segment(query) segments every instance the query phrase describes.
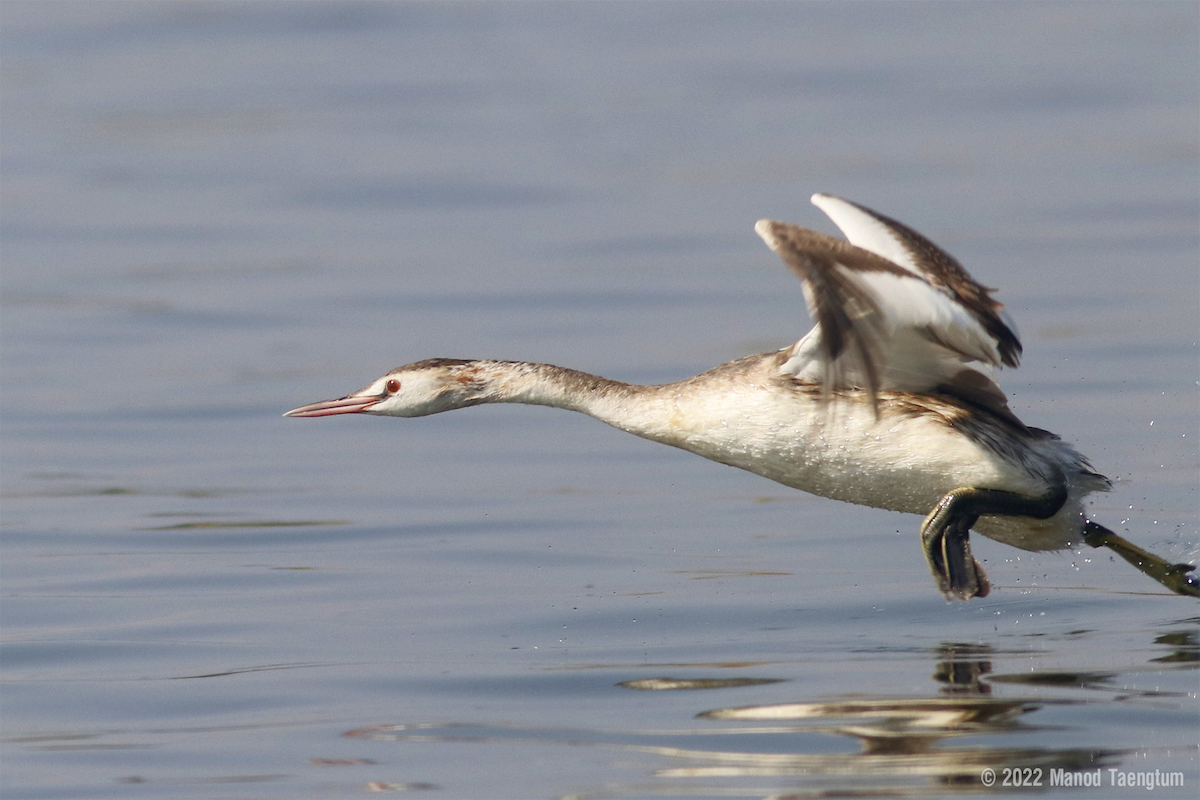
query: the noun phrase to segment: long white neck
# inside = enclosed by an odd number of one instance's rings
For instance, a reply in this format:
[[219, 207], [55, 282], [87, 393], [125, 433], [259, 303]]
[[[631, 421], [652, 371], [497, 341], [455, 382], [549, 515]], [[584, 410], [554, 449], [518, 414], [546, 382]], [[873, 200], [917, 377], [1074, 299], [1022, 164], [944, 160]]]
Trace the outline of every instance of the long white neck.
[[497, 361], [471, 362], [469, 369], [471, 380], [462, 405], [473, 405], [481, 403], [514, 403], [555, 407], [584, 413], [617, 428], [645, 437], [658, 426], [653, 418], [662, 412], [663, 401], [672, 394], [671, 385], [658, 386], [629, 384], [580, 371], [547, 364]]
[[753, 441], [769, 436], [778, 422], [795, 423], [797, 415], [789, 394], [775, 387], [778, 355], [770, 353], [739, 359], [683, 381], [659, 385], [630, 384], [554, 365], [493, 361], [465, 362], [451, 382], [459, 387], [448, 408], [499, 402], [549, 406], [576, 411], [638, 436], [696, 452], [727, 464], [739, 452], [754, 447]]

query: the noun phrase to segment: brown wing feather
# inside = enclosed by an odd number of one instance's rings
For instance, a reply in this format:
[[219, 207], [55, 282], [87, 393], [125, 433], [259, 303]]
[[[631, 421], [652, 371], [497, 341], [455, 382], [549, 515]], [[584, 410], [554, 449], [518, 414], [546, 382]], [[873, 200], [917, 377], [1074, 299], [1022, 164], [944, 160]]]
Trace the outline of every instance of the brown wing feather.
[[1010, 367], [1018, 367], [1022, 346], [1015, 334], [999, 316], [999, 310], [1004, 306], [990, 296], [994, 290], [977, 283], [955, 258], [918, 232], [897, 220], [843, 198], [842, 202], [852, 205], [885, 225], [900, 242], [931, 284], [952, 293], [963, 307], [967, 309], [996, 340], [1002, 363]]
[[767, 221], [768, 231], [773, 241], [773, 247], [784, 262], [803, 282], [820, 332], [826, 370], [825, 387], [841, 385], [838, 373], [845, 367], [837, 358], [847, 352], [857, 361], [868, 384], [867, 388], [873, 397], [878, 393], [880, 382], [879, 342], [883, 334], [880, 328], [882, 314], [875, 299], [847, 276], [842, 269], [854, 272], [885, 272], [912, 279], [911, 273], [886, 259], [828, 235], [780, 222]]

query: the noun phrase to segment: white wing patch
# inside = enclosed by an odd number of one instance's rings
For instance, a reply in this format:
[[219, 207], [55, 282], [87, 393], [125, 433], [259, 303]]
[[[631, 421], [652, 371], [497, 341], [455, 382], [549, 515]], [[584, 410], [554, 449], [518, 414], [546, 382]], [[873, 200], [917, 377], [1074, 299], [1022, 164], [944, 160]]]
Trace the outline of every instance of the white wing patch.
[[886, 225], [857, 206], [833, 195], [819, 193], [812, 195], [811, 202], [827, 214], [843, 233], [851, 244], [880, 256], [916, 275], [923, 273], [901, 241]]
[[990, 291], [976, 284], [953, 258], [909, 228], [839, 198], [818, 194], [812, 199], [845, 232], [851, 244], [803, 228], [768, 220], [759, 221], [755, 229], [804, 283], [805, 299], [817, 326], [789, 350], [780, 370], [802, 381], [840, 388], [932, 394], [942, 392], [987, 408], [1015, 422], [1004, 397], [990, 376], [991, 368], [1014, 363], [1021, 345], [998, 315], [999, 305], [990, 299]]

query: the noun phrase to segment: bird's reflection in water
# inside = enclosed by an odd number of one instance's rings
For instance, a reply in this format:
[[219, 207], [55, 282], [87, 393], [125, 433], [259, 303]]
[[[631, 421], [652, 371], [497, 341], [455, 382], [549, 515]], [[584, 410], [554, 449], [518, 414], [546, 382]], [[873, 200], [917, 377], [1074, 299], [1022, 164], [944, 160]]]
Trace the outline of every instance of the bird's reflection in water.
[[[375, 740], [584, 745], [651, 756], [660, 763], [650, 768], [651, 782], [608, 785], [570, 795], [579, 798], [604, 798], [634, 795], [757, 796], [794, 799], [842, 796], [926, 796], [992, 788], [987, 774], [995, 775], [995, 788], [1015, 770], [1038, 775], [1043, 788], [1048, 785], [1050, 770], [1091, 771], [1119, 764], [1124, 751], [1117, 749], [995, 746], [995, 737], [1054, 729], [1033, 724], [1029, 715], [1045, 706], [1085, 703], [1075, 698], [996, 698], [991, 683], [1112, 690], [1104, 682], [1112, 676], [1081, 672], [992, 674], [991, 647], [946, 642], [934, 650], [937, 692], [926, 697], [889, 697], [854, 694], [823, 701], [778, 703], [716, 708], [697, 713], [698, 726], [688, 729], [646, 730], [557, 729], [538, 727], [461, 724], [429, 724], [381, 726], [350, 731], [347, 735]], [[660, 677], [623, 681], [618, 687], [639, 691], [722, 690], [776, 683], [773, 679], [730, 677], [697, 679]], [[1183, 638], [1172, 655], [1156, 662], [1194, 661], [1195, 638]], [[857, 739], [857, 752], [840, 751], [830, 737]], [[662, 767], [663, 758], [676, 763]]]
[[789, 797], [821, 797], [846, 787], [846, 778], [852, 776], [855, 794], [885, 794], [890, 796], [961, 790], [965, 786], [990, 787], [985, 769], [1000, 777], [1007, 770], [1039, 770], [1045, 786], [1050, 769], [1079, 770], [1097, 768], [1116, 761], [1119, 751], [1084, 748], [1013, 748], [951, 745], [962, 737], [1017, 733], [1038, 730], [1023, 718], [1044, 705], [1078, 702], [1066, 700], [995, 699], [990, 686], [979, 679], [992, 671], [988, 646], [948, 643], [938, 648], [933, 679], [940, 684], [938, 696], [919, 698], [890, 698], [870, 697], [716, 709], [699, 714], [702, 719], [791, 723], [776, 729], [779, 733], [804, 731], [856, 738], [861, 746], [858, 753], [802, 754], [721, 753], [719, 764], [702, 764], [658, 770], [658, 776], [670, 778], [766, 777], [804, 779], [797, 791], [780, 788], [775, 791]]
[[1200, 663], [1200, 634], [1195, 630], [1182, 630], [1170, 632], [1159, 636], [1154, 640], [1156, 645], [1172, 647], [1172, 652], [1166, 655], [1150, 659], [1151, 662], [1166, 663], [1196, 664]]

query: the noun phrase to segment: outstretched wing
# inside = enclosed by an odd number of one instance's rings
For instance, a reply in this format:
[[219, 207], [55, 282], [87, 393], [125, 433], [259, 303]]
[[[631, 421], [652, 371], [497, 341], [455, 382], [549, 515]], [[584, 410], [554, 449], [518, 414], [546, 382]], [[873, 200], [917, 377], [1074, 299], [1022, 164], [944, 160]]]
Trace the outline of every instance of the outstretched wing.
[[813, 204], [825, 212], [843, 233], [851, 244], [874, 253], [925, 279], [929, 284], [955, 299], [970, 313], [995, 341], [1001, 364], [1014, 368], [1018, 366], [1022, 348], [1011, 322], [1003, 312], [1003, 305], [990, 297], [994, 290], [978, 284], [956, 259], [919, 233], [900, 222], [865, 207], [832, 195], [817, 193], [811, 199]]
[[881, 391], [949, 394], [989, 409], [1020, 425], [1007, 407], [1006, 398], [989, 375], [968, 365], [973, 362], [989, 367], [1016, 366], [1021, 348], [1017, 337], [999, 314], [1001, 306], [950, 256], [913, 230], [877, 213], [829, 195], [815, 195], [812, 201], [828, 213], [853, 243], [784, 223], [763, 219], [755, 229], [803, 281], [806, 302], [817, 326], [790, 350], [781, 371], [828, 388], [862, 388], [874, 396]]

